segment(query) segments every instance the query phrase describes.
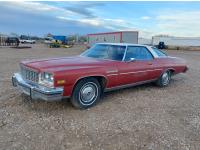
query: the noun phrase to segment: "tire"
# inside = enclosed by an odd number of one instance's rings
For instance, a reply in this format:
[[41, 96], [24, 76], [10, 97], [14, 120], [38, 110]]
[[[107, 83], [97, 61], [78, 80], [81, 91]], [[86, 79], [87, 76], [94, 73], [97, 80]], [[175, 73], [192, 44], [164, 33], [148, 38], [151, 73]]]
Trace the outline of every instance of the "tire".
[[74, 107], [81, 109], [85, 109], [90, 107], [96, 104], [99, 99], [100, 99], [101, 93], [101, 86], [98, 81], [97, 79], [93, 78], [86, 78], [81, 80], [76, 84], [71, 98], [71, 102]]
[[168, 70], [164, 72], [157, 81], [156, 84], [161, 87], [165, 87], [169, 85], [171, 78], [171, 72]]

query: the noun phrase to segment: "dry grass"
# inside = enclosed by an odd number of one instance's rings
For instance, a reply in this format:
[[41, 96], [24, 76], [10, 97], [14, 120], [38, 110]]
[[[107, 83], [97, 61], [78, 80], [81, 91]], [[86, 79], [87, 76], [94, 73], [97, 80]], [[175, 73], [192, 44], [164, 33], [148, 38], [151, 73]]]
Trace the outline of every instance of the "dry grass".
[[197, 47], [193, 46], [167, 46], [168, 48], [166, 49], [171, 50], [178, 50], [191, 51], [200, 51], [200, 47], [196, 46]]

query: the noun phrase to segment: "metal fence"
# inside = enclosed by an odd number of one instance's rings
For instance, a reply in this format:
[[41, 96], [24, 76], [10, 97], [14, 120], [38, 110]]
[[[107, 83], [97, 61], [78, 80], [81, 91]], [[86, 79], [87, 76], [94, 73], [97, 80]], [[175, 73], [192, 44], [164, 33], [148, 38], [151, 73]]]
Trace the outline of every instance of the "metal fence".
[[11, 42], [7, 40], [8, 38], [4, 36], [0, 36], [0, 46], [17, 46], [17, 42]]

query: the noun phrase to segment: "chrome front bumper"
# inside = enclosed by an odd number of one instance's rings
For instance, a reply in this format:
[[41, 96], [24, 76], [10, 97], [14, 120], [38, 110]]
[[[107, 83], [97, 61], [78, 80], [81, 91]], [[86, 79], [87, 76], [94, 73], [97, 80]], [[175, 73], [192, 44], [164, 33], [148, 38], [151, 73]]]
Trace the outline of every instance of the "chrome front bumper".
[[63, 93], [64, 89], [59, 87], [60, 88], [50, 88], [42, 86], [25, 81], [19, 73], [15, 73], [12, 78], [12, 83], [14, 87], [16, 87], [25, 94], [29, 96], [30, 96], [31, 99], [40, 99], [44, 100], [49, 101], [61, 100], [63, 97]]

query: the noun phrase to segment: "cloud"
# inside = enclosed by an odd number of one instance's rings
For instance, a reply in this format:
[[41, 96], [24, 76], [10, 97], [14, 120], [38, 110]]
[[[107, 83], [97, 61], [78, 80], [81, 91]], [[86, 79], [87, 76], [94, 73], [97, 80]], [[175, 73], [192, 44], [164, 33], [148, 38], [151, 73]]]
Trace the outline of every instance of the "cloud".
[[199, 10], [195, 11], [191, 10], [193, 11], [174, 11], [159, 13], [159, 14], [156, 18], [157, 24], [156, 26], [160, 33], [175, 35], [180, 36], [200, 36], [199, 32], [197, 31], [200, 31], [200, 12]]
[[[17, 32], [21, 34], [36, 34], [43, 35], [49, 32], [57, 34], [68, 34], [79, 33], [84, 34], [96, 32], [114, 31], [125, 30], [137, 30], [134, 28], [134, 24], [129, 21], [123, 19], [115, 18], [104, 18], [99, 16], [97, 17], [89, 15], [84, 14], [91, 17], [81, 17], [81, 15], [71, 11], [55, 6], [50, 6], [49, 4], [45, 4], [37, 2], [7, 2], [0, 6], [0, 16], [1, 32]], [[89, 5], [83, 4], [86, 6], [88, 6], [87, 9], [90, 9], [98, 5], [87, 4]], [[8, 11], [10, 13], [4, 13]]]
[[54, 16], [57, 14], [64, 15], [62, 16], [68, 17], [72, 17], [70, 18], [77, 17], [79, 18], [84, 14], [80, 13], [82, 12], [78, 13], [74, 10], [68, 9], [62, 7], [51, 5], [47, 3], [37, 2], [33, 2], [27, 1], [29, 2], [17, 1], [11, 1], [9, 2], [2, 2], [1, 7], [5, 7], [9, 9], [21, 11], [28, 12], [35, 14], [39, 14], [43, 15]]
[[59, 9], [56, 7], [45, 4], [44, 4], [37, 2], [29, 2], [15, 1], [12, 1], [8, 2], [2, 2], [1, 6], [5, 6], [12, 9], [18, 9], [35, 13], [40, 12], [44, 12], [55, 11]]
[[73, 4], [72, 2], [70, 6], [65, 7], [65, 9], [72, 12], [83, 16], [87, 18], [95, 18], [98, 16], [95, 13], [96, 9], [95, 11], [95, 8], [100, 6], [104, 6], [104, 3], [100, 2], [77, 2], [79, 3], [75, 2]]
[[117, 27], [118, 24], [122, 24], [120, 25], [125, 24], [126, 24], [126, 21], [121, 19], [117, 19], [105, 18], [94, 18], [90, 19], [81, 19], [79, 20], [80, 22], [85, 23], [96, 26], [105, 26], [106, 27], [108, 25], [116, 25]]
[[89, 18], [93, 18], [97, 16], [93, 14], [93, 12], [86, 8], [81, 8], [81, 9], [77, 7], [67, 7], [66, 9], [71, 11], [72, 12], [82, 15]]
[[88, 24], [94, 26], [99, 26], [103, 25], [103, 22], [101, 20], [97, 19], [81, 19], [79, 20], [81, 23]]
[[[64, 33], [68, 34], [73, 33], [87, 33], [108, 31], [131, 30], [138, 30], [134, 25], [133, 21], [129, 20], [122, 19], [116, 18], [108, 18], [97, 16], [94, 12], [94, 8], [105, 5], [103, 3], [79, 2], [81, 3], [76, 2], [70, 3], [68, 7], [60, 7], [56, 5], [52, 4], [37, 2], [4, 2], [0, 7], [0, 22], [3, 30], [12, 32], [27, 33], [31, 34], [31, 33], [35, 34], [39, 32], [40, 34], [44, 34], [49, 32], [53, 33]], [[8, 11], [10, 13], [4, 13]], [[13, 28], [13, 24], [15, 27], [17, 28]]]
[[152, 18], [148, 16], [144, 16], [140, 18], [143, 20], [148, 20]]
[[104, 28], [108, 29], [112, 31], [116, 31], [131, 30], [138, 31], [138, 29], [136, 28], [134, 24], [129, 21], [128, 21], [121, 19], [105, 18], [95, 18], [93, 19], [80, 19], [79, 21], [82, 23], [88, 24], [94, 26], [96, 26], [100, 28]]
[[[1, 24], [0, 32], [7, 34], [14, 32], [21, 34], [25, 34], [38, 35], [42, 36], [48, 33], [66, 35], [79, 33], [81, 34], [85, 34], [89, 33], [93, 31], [101, 32], [102, 31], [109, 31], [105, 28], [101, 28], [83, 23], [80, 22], [75, 19], [63, 17], [58, 17], [46, 15], [46, 13], [35, 13], [31, 11], [25, 11], [22, 9], [14, 9], [10, 7], [5, 7], [1, 5], [0, 8], [0, 26]], [[5, 13], [5, 12], [9, 12], [10, 13]]]
[[[115, 3], [95, 2], [23, 2], [17, 1], [19, 2], [10, 1], [12, 2], [1, 2], [0, 9], [0, 26], [1, 24], [0, 32], [14, 32], [34, 34], [44, 34], [49, 32], [57, 34], [64, 34], [79, 33], [84, 34], [96, 32], [114, 31], [125, 30], [138, 30], [140, 36], [146, 37], [150, 37], [157, 34], [166, 34], [178, 36], [200, 36], [199, 32], [200, 30], [200, 11], [193, 9], [188, 10], [168, 9], [163, 9], [159, 10], [155, 9], [151, 9], [147, 14], [142, 12], [138, 15], [134, 16], [134, 14], [128, 15], [129, 11], [125, 10], [120, 10], [123, 12], [119, 12], [120, 6], [116, 7]], [[135, 16], [142, 16], [143, 17], [137, 17]]]

